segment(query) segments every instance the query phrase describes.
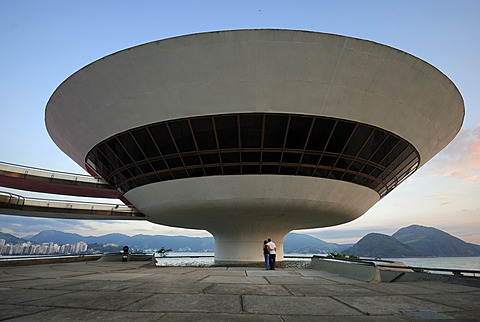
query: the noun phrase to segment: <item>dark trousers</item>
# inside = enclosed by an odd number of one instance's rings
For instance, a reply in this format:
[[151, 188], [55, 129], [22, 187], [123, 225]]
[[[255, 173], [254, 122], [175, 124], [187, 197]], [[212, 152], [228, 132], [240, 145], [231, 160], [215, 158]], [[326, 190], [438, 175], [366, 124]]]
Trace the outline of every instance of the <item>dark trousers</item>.
[[269, 268], [271, 269], [275, 269], [276, 254], [270, 254], [269, 257]]

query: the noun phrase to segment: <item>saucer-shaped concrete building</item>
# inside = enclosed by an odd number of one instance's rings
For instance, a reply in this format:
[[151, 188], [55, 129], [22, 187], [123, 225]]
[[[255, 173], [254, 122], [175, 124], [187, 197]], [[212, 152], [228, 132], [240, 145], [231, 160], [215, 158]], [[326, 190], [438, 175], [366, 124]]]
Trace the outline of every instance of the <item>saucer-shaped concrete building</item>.
[[187, 35], [153, 42], [123, 50], [98, 60], [76, 72], [60, 85], [49, 100], [46, 110], [46, 123], [49, 134], [58, 146], [84, 169], [105, 179], [152, 222], [172, 226], [207, 230], [215, 236], [216, 263], [262, 261], [262, 241], [270, 236], [278, 245], [278, 260], [283, 260], [283, 237], [291, 230], [332, 226], [352, 221], [360, 216], [449, 143], [460, 130], [464, 115], [463, 100], [455, 85], [435, 67], [405, 52], [370, 41], [323, 33], [289, 30], [234, 30]]

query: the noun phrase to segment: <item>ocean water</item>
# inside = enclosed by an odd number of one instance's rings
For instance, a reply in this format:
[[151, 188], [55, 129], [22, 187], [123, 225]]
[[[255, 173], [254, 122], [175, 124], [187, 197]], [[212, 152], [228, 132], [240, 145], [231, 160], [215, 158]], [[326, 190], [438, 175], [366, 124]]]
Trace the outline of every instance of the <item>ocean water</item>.
[[480, 271], [480, 257], [435, 257], [433, 258], [385, 258], [385, 260], [390, 260], [399, 261], [404, 263], [409, 266], [416, 267], [433, 268], [454, 269], [476, 270]]
[[[475, 270], [480, 271], [480, 257], [435, 257], [433, 258], [382, 258], [385, 260], [389, 260], [402, 262], [408, 266], [430, 268], [455, 269]], [[168, 254], [168, 256], [164, 258], [156, 258], [156, 266], [213, 266], [214, 262], [214, 253], [186, 253], [174, 252]], [[294, 266], [301, 267], [310, 262], [310, 258], [315, 254], [285, 254], [286, 257], [291, 256], [295, 256], [295, 258], [287, 258], [284, 260], [290, 264], [287, 266]], [[325, 256], [325, 254], [319, 254], [319, 256]]]

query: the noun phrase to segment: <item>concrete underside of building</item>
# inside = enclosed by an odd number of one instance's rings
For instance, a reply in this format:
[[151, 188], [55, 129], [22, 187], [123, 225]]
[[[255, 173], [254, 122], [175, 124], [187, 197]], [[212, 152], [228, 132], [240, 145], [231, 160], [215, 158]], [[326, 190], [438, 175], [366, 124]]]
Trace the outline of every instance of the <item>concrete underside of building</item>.
[[[98, 173], [152, 222], [172, 226], [207, 230], [215, 236], [216, 262], [239, 262], [262, 261], [262, 241], [270, 236], [277, 244], [279, 261], [283, 259], [283, 238], [290, 230], [333, 226], [357, 219], [407, 177], [445, 147], [460, 130], [464, 115], [463, 100], [454, 84], [433, 66], [405, 52], [373, 42], [335, 35], [291, 30], [238, 30], [196, 34], [163, 40], [124, 50], [101, 59], [83, 68], [64, 81], [51, 97], [46, 110], [46, 123], [49, 134], [58, 146], [77, 163], [91, 173]], [[270, 117], [286, 118], [285, 129], [279, 130], [284, 145], [267, 146], [268, 122]], [[323, 135], [313, 135], [319, 122], [334, 123], [331, 132]], [[304, 138], [301, 129], [293, 129], [294, 120], [304, 119], [309, 124]], [[400, 154], [383, 164], [400, 144], [410, 151], [407, 155]], [[233, 132], [220, 132], [228, 117], [233, 117]], [[257, 129], [258, 143], [247, 145], [251, 128]], [[202, 134], [214, 137], [213, 147], [203, 147]], [[354, 142], [360, 128], [372, 131], [360, 142]], [[259, 120], [260, 125], [243, 125], [243, 115]], [[239, 134], [231, 146], [222, 141], [236, 130]], [[211, 132], [195, 128], [199, 120], [208, 122]], [[165, 140], [158, 135], [163, 128], [173, 143], [164, 147]], [[315, 142], [325, 140], [324, 148], [311, 149]], [[339, 124], [350, 124], [351, 130], [342, 132]], [[275, 152], [279, 159], [265, 160]], [[236, 155], [234, 159], [226, 159], [228, 153]], [[381, 136], [374, 148], [376, 134]]]

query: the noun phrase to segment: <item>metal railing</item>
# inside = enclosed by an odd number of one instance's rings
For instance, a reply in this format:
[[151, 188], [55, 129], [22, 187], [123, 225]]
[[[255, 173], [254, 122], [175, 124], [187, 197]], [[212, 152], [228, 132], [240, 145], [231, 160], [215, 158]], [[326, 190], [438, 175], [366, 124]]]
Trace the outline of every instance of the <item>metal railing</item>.
[[114, 216], [137, 217], [144, 217], [144, 215], [135, 208], [131, 206], [116, 204], [99, 203], [91, 202], [60, 200], [25, 197], [9, 192], [0, 191], [0, 209], [13, 209], [21, 211], [56, 213], [62, 213], [86, 215]]
[[63, 180], [75, 182], [76, 181], [81, 181], [95, 184], [104, 185], [109, 185], [104, 180], [100, 178], [96, 178], [90, 175], [84, 174], [72, 173], [53, 170], [45, 169], [38, 168], [15, 164], [0, 161], [0, 171], [7, 172], [3, 175], [12, 176], [19, 176], [23, 177], [30, 176], [40, 177], [52, 180]]
[[399, 269], [406, 270], [411, 270], [414, 272], [431, 272], [450, 273], [455, 276], [461, 276], [480, 277], [480, 270], [459, 269], [455, 268], [438, 268], [409, 266], [407, 265], [404, 266], [394, 265], [379, 264], [376, 262], [385, 262], [396, 263], [392, 261], [383, 260], [363, 259], [343, 258], [327, 257], [317, 256], [315, 255], [311, 258], [335, 260], [339, 261], [354, 262], [362, 265], [378, 267]]

